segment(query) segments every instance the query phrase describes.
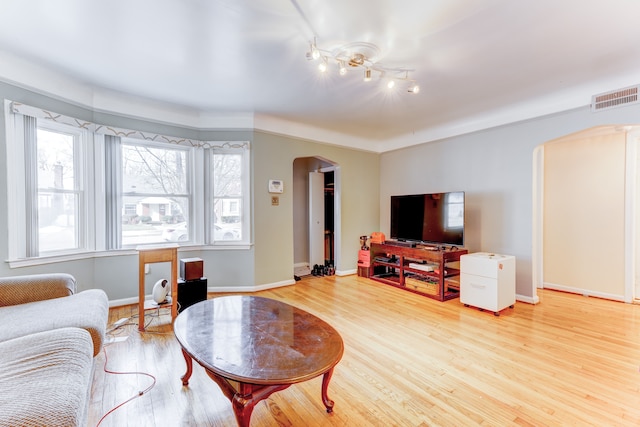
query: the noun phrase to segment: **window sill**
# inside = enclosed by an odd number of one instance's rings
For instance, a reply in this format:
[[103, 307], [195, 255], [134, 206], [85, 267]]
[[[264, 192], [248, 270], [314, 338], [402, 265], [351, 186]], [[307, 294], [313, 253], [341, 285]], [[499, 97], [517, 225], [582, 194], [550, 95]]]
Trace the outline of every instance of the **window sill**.
[[[34, 266], [89, 259], [118, 256], [128, 256], [133, 255], [137, 256], [138, 252], [135, 248], [126, 248], [120, 250], [87, 252], [46, 256], [34, 258], [20, 259], [14, 259], [6, 260], [10, 268], [17, 268]], [[241, 250], [250, 250], [253, 245], [246, 243], [232, 243], [234, 244], [198, 245], [183, 245], [178, 248], [178, 252], [199, 251]]]

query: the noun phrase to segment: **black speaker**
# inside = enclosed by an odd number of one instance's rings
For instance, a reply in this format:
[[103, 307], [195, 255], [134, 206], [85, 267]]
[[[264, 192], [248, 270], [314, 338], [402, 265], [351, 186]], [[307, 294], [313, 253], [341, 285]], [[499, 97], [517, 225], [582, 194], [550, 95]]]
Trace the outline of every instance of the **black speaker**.
[[178, 312], [181, 312], [188, 307], [196, 303], [207, 299], [207, 278], [200, 278], [200, 279], [185, 281], [181, 279], [178, 280], [177, 296], [178, 306]]

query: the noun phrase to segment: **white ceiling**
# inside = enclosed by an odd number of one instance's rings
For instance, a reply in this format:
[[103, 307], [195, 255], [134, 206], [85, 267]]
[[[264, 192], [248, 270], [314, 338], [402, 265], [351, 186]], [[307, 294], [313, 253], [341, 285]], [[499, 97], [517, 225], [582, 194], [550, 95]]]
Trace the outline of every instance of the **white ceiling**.
[[[0, 80], [51, 88], [51, 84], [27, 82], [28, 66], [40, 67], [40, 80], [62, 75], [88, 89], [119, 95], [127, 94], [161, 104], [209, 115], [240, 113], [327, 132], [341, 143], [370, 141], [373, 146], [392, 148], [590, 104], [594, 94], [640, 83], [640, 0], [121, 0], [99, 1], [73, 0], [0, 0]], [[314, 35], [319, 47], [329, 50], [346, 43], [361, 42], [373, 43], [380, 48], [380, 62], [386, 66], [416, 69], [409, 75], [421, 84], [420, 94], [407, 93], [405, 85], [398, 85], [396, 91], [389, 91], [376, 74], [372, 82], [364, 83], [361, 69], [353, 69], [342, 78], [334, 67], [321, 76], [316, 63], [305, 58]], [[56, 95], [65, 98], [65, 87], [58, 87]]]

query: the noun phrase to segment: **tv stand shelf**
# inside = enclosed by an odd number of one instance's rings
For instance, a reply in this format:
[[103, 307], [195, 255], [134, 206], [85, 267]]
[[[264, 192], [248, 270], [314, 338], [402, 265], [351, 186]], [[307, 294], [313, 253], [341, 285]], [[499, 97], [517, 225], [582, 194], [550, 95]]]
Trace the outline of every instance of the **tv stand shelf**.
[[453, 248], [448, 250], [443, 248], [396, 246], [398, 245], [372, 243], [370, 247], [370, 266], [369, 277], [374, 280], [441, 301], [448, 300], [459, 296], [460, 280], [459, 260], [461, 255], [467, 254], [468, 250]]

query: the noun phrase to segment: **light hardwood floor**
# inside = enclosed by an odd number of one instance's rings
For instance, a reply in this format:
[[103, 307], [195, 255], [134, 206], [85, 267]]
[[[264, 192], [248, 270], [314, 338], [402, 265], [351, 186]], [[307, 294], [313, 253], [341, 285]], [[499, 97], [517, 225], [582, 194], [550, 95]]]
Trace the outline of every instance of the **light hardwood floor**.
[[[640, 424], [640, 306], [551, 291], [541, 290], [539, 305], [517, 303], [514, 310], [507, 309], [499, 316], [464, 306], [456, 299], [442, 303], [356, 276], [340, 277], [306, 278], [292, 286], [259, 292], [255, 294], [281, 300], [310, 312], [334, 326], [344, 338], [345, 354], [336, 368], [328, 391], [335, 404], [334, 413], [326, 414], [320, 396], [321, 378], [294, 385], [257, 404], [252, 416], [251, 426], [459, 426], [476, 425], [499, 426], [636, 426]], [[127, 336], [126, 341], [111, 344], [97, 357], [88, 424], [94, 427], [107, 411], [150, 386], [152, 378], [137, 374], [119, 375], [103, 372], [106, 356], [108, 369], [118, 371], [142, 371], [156, 376], [155, 387], [114, 411], [103, 420], [100, 426], [236, 426], [230, 403], [196, 363], [189, 387], [182, 387], [180, 378], [186, 367], [166, 314], [154, 317], [151, 311], [144, 320], [150, 324], [145, 333], [137, 333], [136, 320], [112, 333], [116, 336]], [[136, 314], [136, 305], [110, 309], [110, 322]]]

